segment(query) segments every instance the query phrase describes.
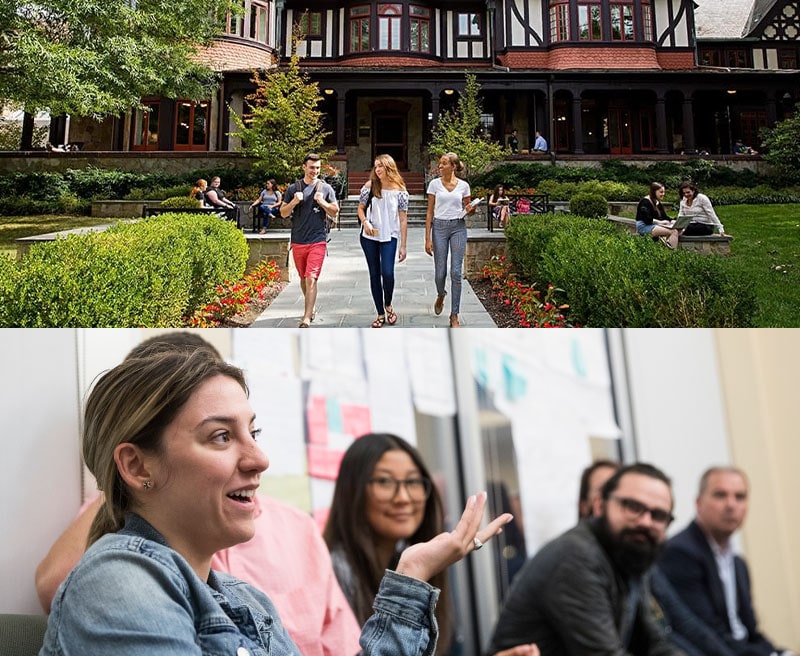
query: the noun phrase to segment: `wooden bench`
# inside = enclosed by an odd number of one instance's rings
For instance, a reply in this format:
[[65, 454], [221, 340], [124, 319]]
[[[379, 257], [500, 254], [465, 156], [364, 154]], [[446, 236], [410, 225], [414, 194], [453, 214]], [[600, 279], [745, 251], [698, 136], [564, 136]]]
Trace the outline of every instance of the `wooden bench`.
[[[549, 203], [549, 195], [544, 193], [540, 194], [513, 194], [505, 194], [509, 201], [509, 217], [520, 215], [537, 214], [542, 214], [554, 211], [554, 207]], [[486, 198], [487, 210], [487, 228], [491, 233], [494, 229], [494, 217], [493, 208], [488, 205], [491, 194]]]
[[142, 213], [142, 218], [146, 218], [163, 214], [171, 213], [203, 214], [205, 215], [212, 214], [233, 222], [240, 228], [240, 207], [220, 209], [222, 208], [203, 207], [193, 208], [170, 208], [160, 207], [144, 207]]
[[[693, 236], [681, 235], [679, 239], [679, 249], [706, 254], [711, 254], [730, 255], [730, 243], [733, 239], [731, 235], [718, 236], [720, 235], [698, 236]], [[636, 228], [636, 223], [635, 219], [613, 215], [608, 215], [607, 219], [625, 229], [632, 235], [638, 235]]]

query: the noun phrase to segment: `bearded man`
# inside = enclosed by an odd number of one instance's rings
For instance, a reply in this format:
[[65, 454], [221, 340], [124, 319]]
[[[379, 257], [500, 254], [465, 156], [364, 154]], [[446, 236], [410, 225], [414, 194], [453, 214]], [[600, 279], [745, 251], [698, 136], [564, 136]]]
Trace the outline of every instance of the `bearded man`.
[[603, 486], [601, 495], [594, 500], [594, 515], [547, 544], [527, 563], [515, 578], [500, 615], [488, 653], [492, 653], [521, 643], [536, 642], [543, 656], [624, 656], [683, 656], [683, 652], [667, 640], [662, 627], [653, 615], [653, 604], [645, 575], [659, 555], [672, 519], [673, 502], [670, 478], [652, 465], [638, 463], [621, 468]]

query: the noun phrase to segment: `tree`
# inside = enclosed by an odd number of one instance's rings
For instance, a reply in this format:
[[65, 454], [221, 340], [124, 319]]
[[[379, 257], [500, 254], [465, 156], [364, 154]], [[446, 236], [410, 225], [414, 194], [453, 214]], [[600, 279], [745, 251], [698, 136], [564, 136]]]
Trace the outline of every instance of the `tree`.
[[239, 3], [231, 0], [55, 0], [0, 0], [0, 99], [11, 101], [32, 113], [42, 110], [55, 114], [99, 116], [126, 111], [146, 96], [184, 97], [197, 100], [207, 97], [216, 84], [217, 76], [198, 59], [198, 48], [210, 44], [214, 36], [222, 32], [227, 11]]
[[438, 157], [447, 152], [455, 152], [464, 163], [466, 179], [470, 181], [477, 175], [486, 169], [489, 164], [502, 158], [505, 151], [502, 145], [491, 139], [489, 135], [484, 133], [480, 121], [482, 107], [479, 95], [480, 87], [474, 74], [467, 74], [464, 93], [460, 94], [455, 111], [446, 112], [440, 116], [432, 134], [429, 151], [432, 155]]
[[300, 40], [297, 34], [293, 38], [292, 54], [287, 69], [275, 69], [265, 72], [254, 71], [253, 80], [256, 85], [256, 91], [248, 97], [249, 112], [240, 117], [232, 111], [232, 117], [240, 129], [231, 135], [241, 137], [243, 144], [242, 151], [256, 159], [255, 168], [280, 180], [288, 180], [300, 176], [304, 157], [308, 152], [319, 152], [325, 160], [333, 151], [321, 152], [325, 138], [330, 134], [322, 129], [322, 112], [317, 109], [321, 99], [317, 82], [309, 82], [307, 75], [300, 69], [297, 47]]
[[798, 146], [800, 142], [800, 103], [798, 103], [793, 114], [776, 124], [774, 128], [761, 130], [762, 144], [766, 149], [763, 158], [777, 169], [780, 174], [788, 180], [795, 181], [800, 179], [800, 150]]

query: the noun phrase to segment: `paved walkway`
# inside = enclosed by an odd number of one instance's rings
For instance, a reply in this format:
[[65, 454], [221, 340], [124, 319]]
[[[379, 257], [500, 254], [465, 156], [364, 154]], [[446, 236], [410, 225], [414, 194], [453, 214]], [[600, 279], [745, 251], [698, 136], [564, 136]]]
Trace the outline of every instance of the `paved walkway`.
[[[369, 278], [365, 259], [359, 241], [359, 231], [353, 227], [331, 231], [332, 237], [321, 273], [317, 303], [317, 316], [311, 328], [352, 327], [368, 327], [377, 315], [369, 288]], [[449, 327], [450, 300], [448, 294], [442, 314], [436, 317], [433, 312], [433, 305], [436, 295], [433, 273], [433, 259], [424, 252], [424, 227], [410, 227], [408, 231], [408, 253], [406, 261], [395, 263], [396, 282], [393, 306], [399, 317], [398, 323], [394, 327]], [[303, 300], [298, 277], [290, 256], [290, 282], [251, 327], [297, 327], [302, 318]], [[468, 282], [463, 280], [460, 314], [461, 325], [465, 327], [497, 327], [483, 307]]]

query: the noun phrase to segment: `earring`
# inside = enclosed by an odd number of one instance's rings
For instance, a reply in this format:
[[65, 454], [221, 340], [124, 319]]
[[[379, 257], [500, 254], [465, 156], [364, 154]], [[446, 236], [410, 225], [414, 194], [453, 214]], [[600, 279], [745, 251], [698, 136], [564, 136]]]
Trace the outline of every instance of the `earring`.
[[143, 488], [146, 489], [150, 489], [152, 486], [152, 481], [148, 480], [144, 482], [143, 483]]

